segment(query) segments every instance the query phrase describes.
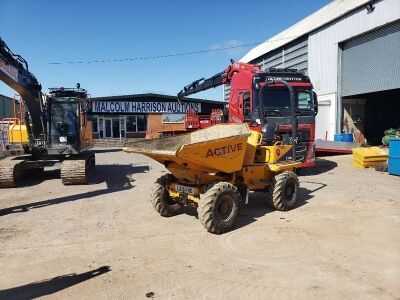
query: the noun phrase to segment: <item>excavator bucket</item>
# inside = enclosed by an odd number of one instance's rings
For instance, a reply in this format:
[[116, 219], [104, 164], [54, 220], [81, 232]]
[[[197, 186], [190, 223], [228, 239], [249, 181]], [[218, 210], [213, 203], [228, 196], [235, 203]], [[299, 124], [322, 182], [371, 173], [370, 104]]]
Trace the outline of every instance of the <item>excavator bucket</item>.
[[218, 172], [231, 173], [239, 170], [242, 168], [246, 150], [247, 140], [251, 133], [247, 124], [221, 124], [186, 134], [163, 138], [146, 140], [126, 143], [123, 148], [123, 151], [143, 154], [154, 159], [162, 164], [167, 165], [172, 162], [182, 166], [199, 170], [205, 172]]

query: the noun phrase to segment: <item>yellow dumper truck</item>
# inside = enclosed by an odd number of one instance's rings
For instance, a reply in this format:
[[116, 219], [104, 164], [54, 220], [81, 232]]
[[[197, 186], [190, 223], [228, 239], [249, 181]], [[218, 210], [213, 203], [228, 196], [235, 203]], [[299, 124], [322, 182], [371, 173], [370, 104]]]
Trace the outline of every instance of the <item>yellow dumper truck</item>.
[[[287, 88], [290, 106], [280, 113], [280, 122], [291, 127], [291, 139], [285, 143], [278, 137], [276, 124], [264, 107], [264, 99], [251, 115], [251, 122], [239, 124], [221, 124], [187, 134], [157, 139], [128, 143], [122, 149], [127, 152], [141, 153], [163, 164], [171, 173], [161, 177], [155, 182], [150, 198], [153, 207], [161, 216], [168, 217], [181, 213], [187, 204], [197, 208], [199, 220], [209, 232], [217, 234], [224, 233], [233, 226], [241, 203], [247, 203], [250, 190], [262, 190], [267, 192], [267, 198], [276, 209], [284, 211], [293, 208], [297, 199], [299, 187], [299, 182], [295, 172], [302, 162], [296, 160], [296, 146], [298, 138], [297, 132], [298, 124], [294, 91], [292, 87], [284, 80], [267, 78], [259, 92], [259, 98], [263, 99], [263, 90], [278, 85]], [[265, 99], [266, 104], [271, 99]]]
[[163, 164], [171, 173], [161, 177], [155, 182], [150, 198], [153, 207], [161, 216], [168, 217], [182, 213], [184, 206], [189, 205], [197, 207], [199, 220], [209, 232], [219, 234], [228, 230], [233, 226], [241, 202], [247, 203], [249, 190], [262, 190], [267, 191], [267, 198], [277, 210], [289, 210], [294, 206], [298, 195], [299, 183], [294, 171], [302, 163], [291, 160], [281, 160], [292, 149], [292, 145], [283, 145], [281, 141], [269, 146], [262, 146], [262, 133], [251, 130], [247, 124], [221, 124], [187, 134], [164, 138], [128, 143], [122, 149], [127, 152], [141, 153]]

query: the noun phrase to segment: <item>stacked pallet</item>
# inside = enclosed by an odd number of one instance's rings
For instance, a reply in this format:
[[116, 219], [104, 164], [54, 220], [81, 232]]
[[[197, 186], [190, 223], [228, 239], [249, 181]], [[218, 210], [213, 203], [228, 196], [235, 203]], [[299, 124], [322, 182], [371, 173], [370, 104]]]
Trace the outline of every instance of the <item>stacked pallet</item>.
[[388, 159], [388, 150], [384, 148], [374, 147], [362, 147], [358, 148], [352, 148], [353, 158], [353, 165], [357, 168], [362, 169], [370, 167], [373, 167], [386, 164]]

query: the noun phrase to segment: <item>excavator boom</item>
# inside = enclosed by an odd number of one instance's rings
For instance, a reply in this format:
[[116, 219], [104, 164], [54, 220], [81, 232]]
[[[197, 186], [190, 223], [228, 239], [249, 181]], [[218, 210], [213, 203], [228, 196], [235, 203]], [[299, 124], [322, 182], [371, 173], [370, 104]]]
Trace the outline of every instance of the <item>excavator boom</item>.
[[[19, 93], [23, 100], [31, 119], [29, 123], [28, 115], [25, 117], [25, 121], [29, 134], [33, 134], [33, 138], [37, 138], [42, 134], [44, 134], [46, 129], [44, 125], [45, 123], [43, 119], [44, 117], [42, 110], [43, 105], [42, 100], [41, 86], [34, 75], [29, 72], [28, 65], [25, 59], [24, 59], [19, 55], [13, 53], [8, 47], [4, 41], [0, 37], [0, 80]], [[28, 126], [32, 123], [32, 127]]]

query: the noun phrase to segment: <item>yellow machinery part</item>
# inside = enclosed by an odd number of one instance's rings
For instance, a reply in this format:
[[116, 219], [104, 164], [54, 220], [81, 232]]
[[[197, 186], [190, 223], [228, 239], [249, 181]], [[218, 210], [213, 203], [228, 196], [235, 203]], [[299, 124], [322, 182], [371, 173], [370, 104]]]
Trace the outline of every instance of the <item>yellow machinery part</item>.
[[[232, 173], [238, 171], [242, 168], [247, 146], [247, 140], [251, 133], [247, 124], [222, 124], [213, 126], [208, 128], [183, 135], [144, 141], [129, 143], [124, 146], [123, 150], [127, 152], [132, 152], [141, 153], [150, 157], [158, 161], [163, 164], [168, 168], [169, 164], [173, 163], [178, 165], [183, 169], [209, 173], [219, 173], [217, 172]], [[177, 179], [181, 179], [178, 173]]]
[[279, 161], [279, 159], [280, 159], [292, 149], [292, 145], [284, 145], [280, 143], [277, 143], [273, 146], [260, 146], [256, 154], [255, 161], [261, 163], [275, 163]]
[[8, 132], [8, 140], [9, 144], [23, 143], [24, 144], [28, 143], [28, 137], [27, 130], [25, 125], [13, 124], [11, 125], [9, 125]]

